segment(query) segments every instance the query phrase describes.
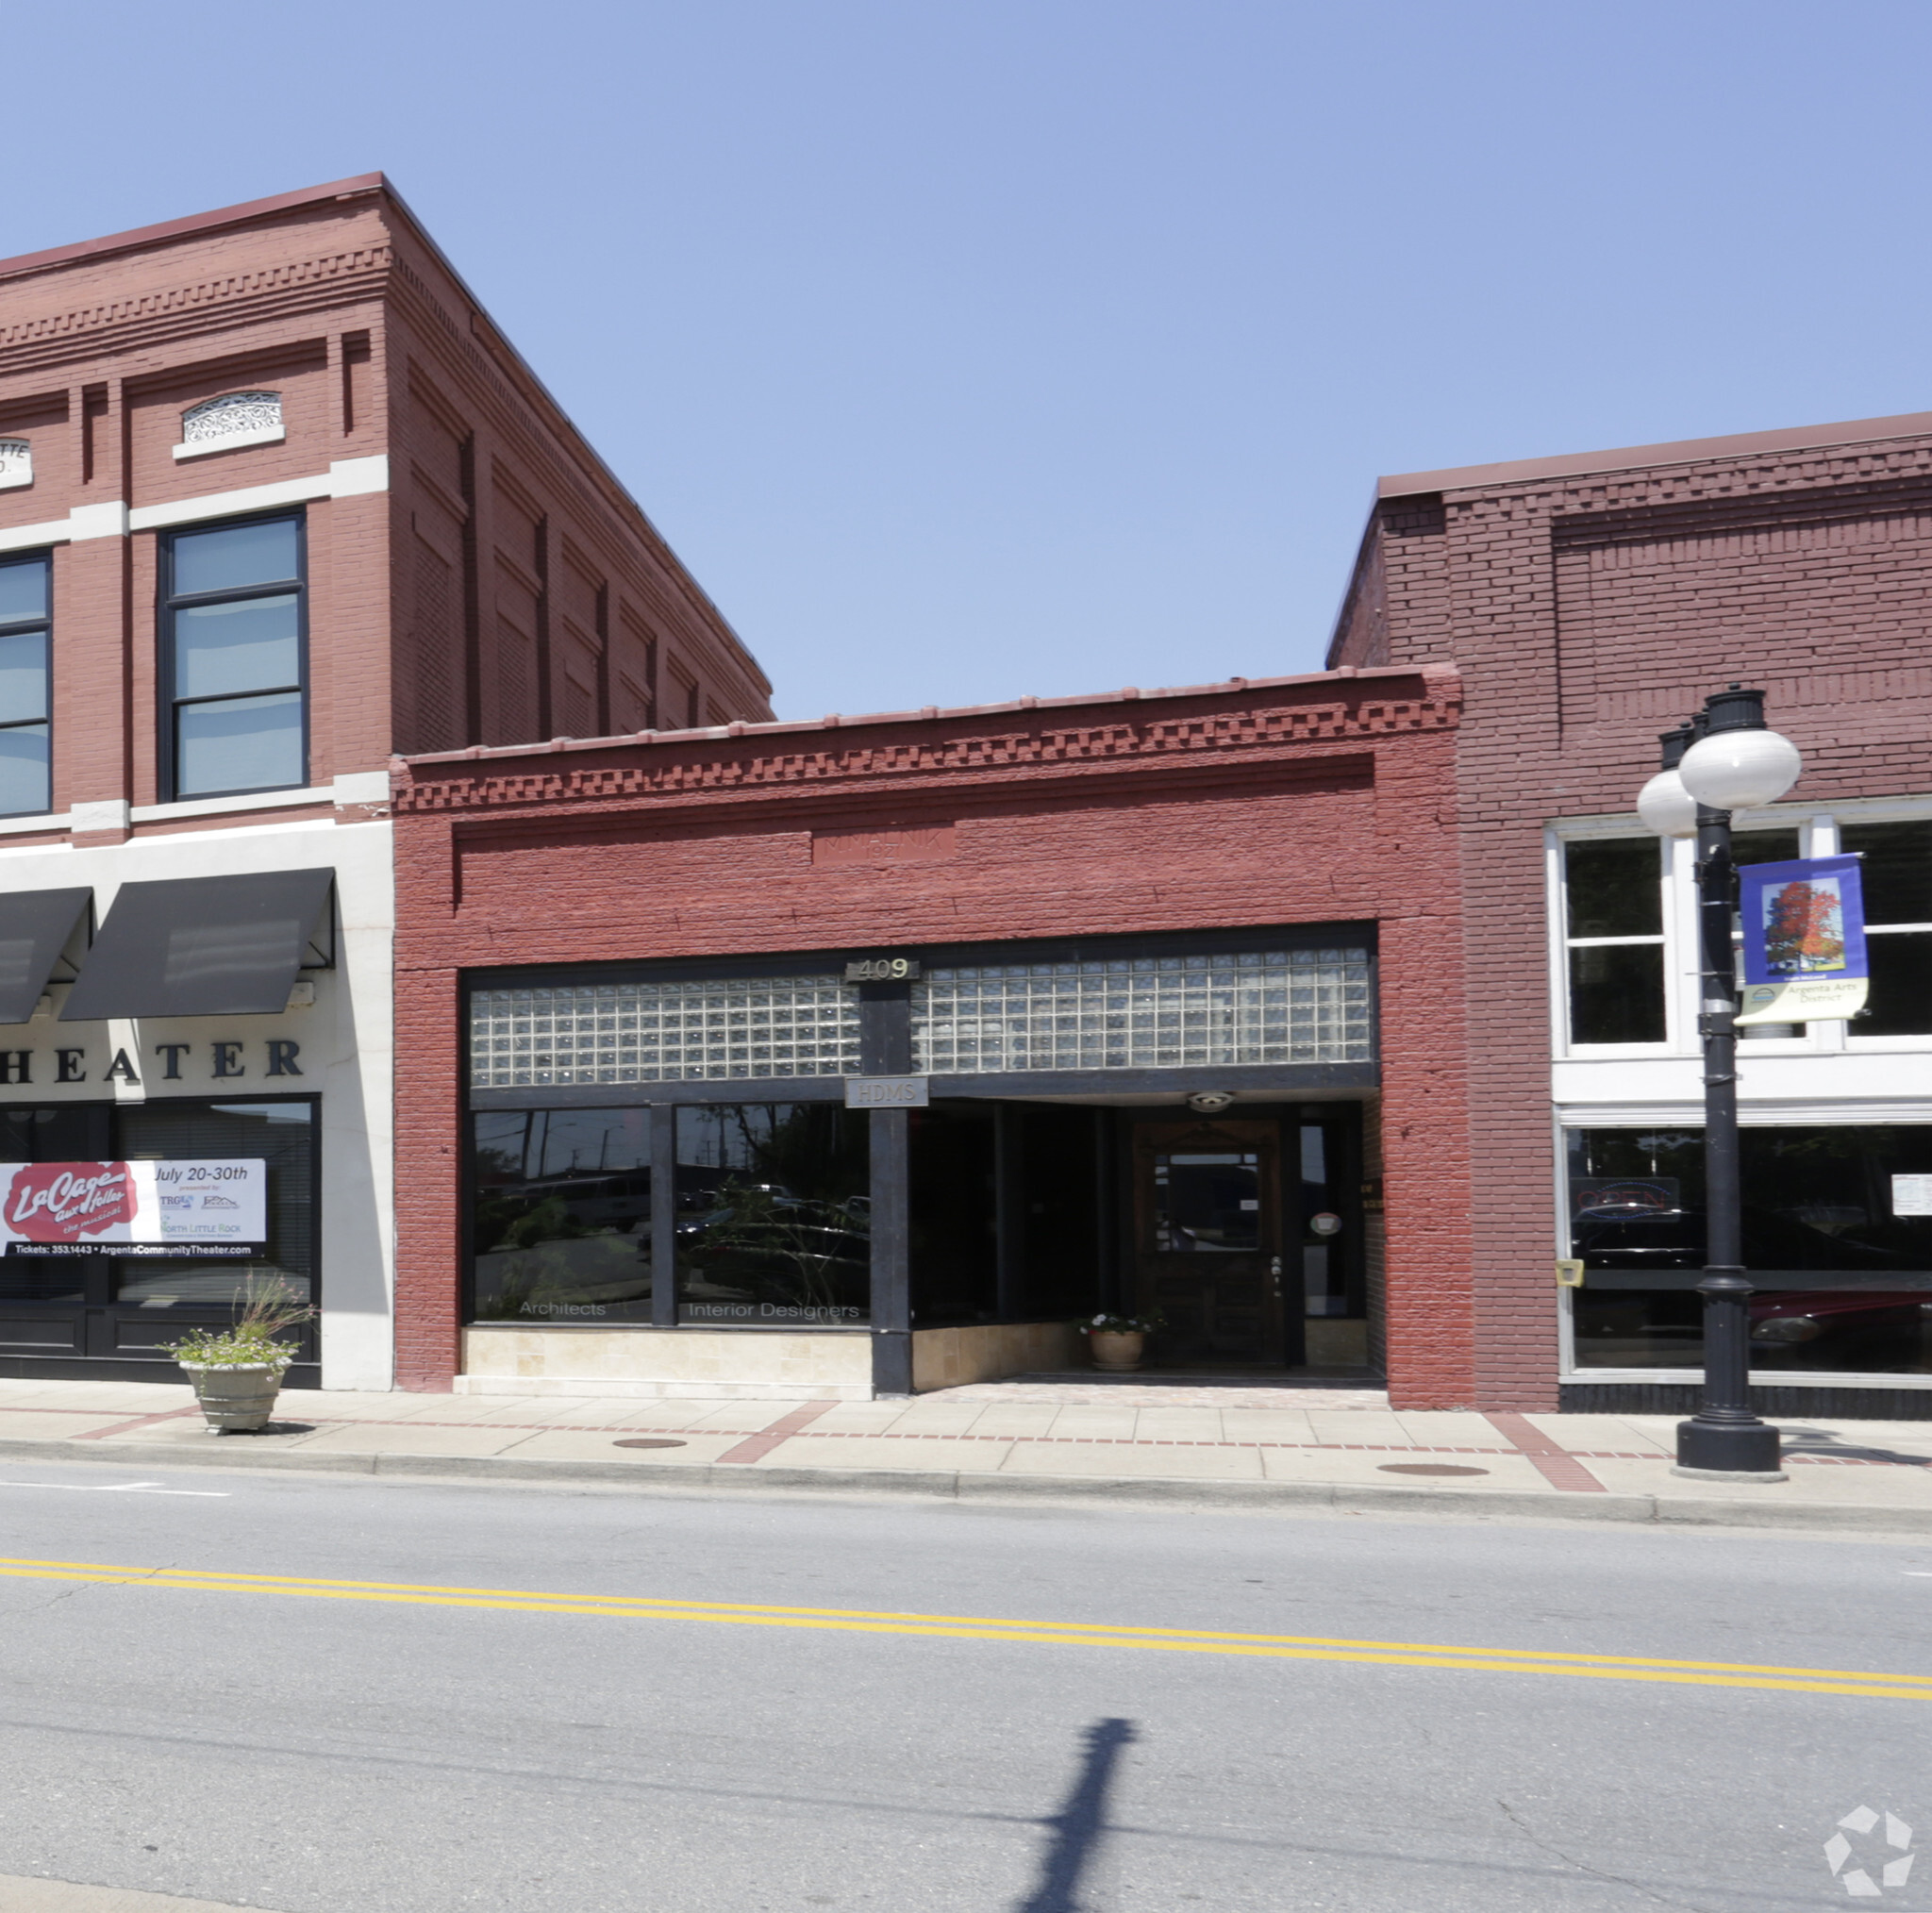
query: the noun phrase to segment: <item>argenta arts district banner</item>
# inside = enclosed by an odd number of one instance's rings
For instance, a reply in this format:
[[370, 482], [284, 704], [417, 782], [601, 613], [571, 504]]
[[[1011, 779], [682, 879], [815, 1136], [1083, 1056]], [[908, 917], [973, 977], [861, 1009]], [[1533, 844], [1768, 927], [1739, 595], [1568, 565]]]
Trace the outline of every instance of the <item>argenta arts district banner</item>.
[[1869, 979], [1858, 858], [1832, 857], [1740, 867], [1743, 979], [1740, 1024], [1845, 1019], [1864, 1007]]
[[83, 1256], [243, 1257], [258, 1254], [266, 1241], [266, 1165], [263, 1159], [0, 1163], [0, 1242], [8, 1256]]

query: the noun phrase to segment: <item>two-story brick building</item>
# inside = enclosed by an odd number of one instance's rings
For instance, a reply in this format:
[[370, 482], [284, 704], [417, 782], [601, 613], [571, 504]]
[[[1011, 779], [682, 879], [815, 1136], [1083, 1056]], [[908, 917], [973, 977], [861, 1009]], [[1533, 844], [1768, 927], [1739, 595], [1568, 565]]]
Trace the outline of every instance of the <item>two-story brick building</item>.
[[[1457, 1396], [1488, 1406], [1688, 1408], [1701, 1350], [1695, 1273], [1702, 1258], [1702, 1126], [1691, 844], [1658, 842], [1635, 817], [1636, 793], [1657, 765], [1657, 738], [1731, 681], [1763, 687], [1771, 723], [1802, 748], [1806, 769], [1786, 802], [1736, 818], [1742, 862], [1851, 852], [1862, 857], [1874, 981], [1866, 1012], [1853, 1021], [1751, 1029], [1740, 1052], [1746, 1257], [1756, 1283], [1752, 1367], [1767, 1412], [1924, 1415], [1932, 1392], [1932, 413], [1384, 478], [1329, 656], [1334, 664], [1418, 666], [1453, 660], [1466, 687], [1456, 778], [1469, 984], [1463, 1020], [1469, 1054], [1474, 1262]], [[1553, 1287], [1552, 1253], [1587, 1263], [1581, 1289]]]
[[387, 764], [392, 753], [767, 717], [769, 685], [707, 598], [497, 329], [379, 174], [0, 262], [0, 1162], [228, 1158], [266, 1165], [265, 1238], [226, 1257], [184, 1238], [181, 1252], [0, 1258], [0, 1373], [174, 1375], [157, 1347], [197, 1320], [222, 1320], [247, 1274], [275, 1272], [322, 1308], [293, 1381], [385, 1388], [392, 1372], [392, 857]]

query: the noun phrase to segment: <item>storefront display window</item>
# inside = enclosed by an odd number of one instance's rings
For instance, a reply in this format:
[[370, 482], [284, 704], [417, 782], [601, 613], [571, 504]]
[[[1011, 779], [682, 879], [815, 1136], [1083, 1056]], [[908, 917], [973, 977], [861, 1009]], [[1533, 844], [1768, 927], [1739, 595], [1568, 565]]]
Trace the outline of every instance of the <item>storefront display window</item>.
[[265, 1256], [243, 1260], [205, 1260], [191, 1256], [116, 1260], [113, 1299], [125, 1307], [229, 1310], [250, 1279], [279, 1278], [300, 1300], [316, 1302], [315, 1106], [307, 1101], [211, 1104], [160, 1101], [114, 1108], [115, 1156], [128, 1161], [183, 1159], [261, 1159], [266, 1163], [268, 1239]]
[[528, 1323], [650, 1322], [652, 1298], [650, 1111], [633, 1108], [494, 1110], [474, 1115], [475, 1173], [473, 1220], [474, 1269], [473, 1320]]
[[301, 1300], [318, 1302], [315, 1106], [305, 1099], [247, 1104], [158, 1101], [142, 1105], [74, 1105], [0, 1109], [0, 1161], [29, 1164], [260, 1160], [266, 1166], [265, 1253], [219, 1258], [192, 1254], [41, 1258], [10, 1255], [0, 1258], [0, 1302], [96, 1306], [210, 1316], [226, 1315], [250, 1279], [278, 1278]]
[[[1744, 1129], [1740, 1135], [1744, 1260], [1758, 1291], [1752, 1300], [1752, 1368], [1862, 1373], [1932, 1373], [1932, 1125], [1820, 1125]], [[1568, 1166], [1570, 1253], [1585, 1261], [1585, 1287], [1575, 1295], [1574, 1323], [1576, 1368], [1694, 1368], [1702, 1364], [1701, 1303], [1694, 1290], [1704, 1262], [1704, 1151], [1700, 1128], [1571, 1131]]]
[[871, 1316], [869, 1119], [862, 1113], [822, 1103], [711, 1105], [676, 1110], [676, 1210], [677, 1320], [681, 1324], [778, 1328], [866, 1326]]

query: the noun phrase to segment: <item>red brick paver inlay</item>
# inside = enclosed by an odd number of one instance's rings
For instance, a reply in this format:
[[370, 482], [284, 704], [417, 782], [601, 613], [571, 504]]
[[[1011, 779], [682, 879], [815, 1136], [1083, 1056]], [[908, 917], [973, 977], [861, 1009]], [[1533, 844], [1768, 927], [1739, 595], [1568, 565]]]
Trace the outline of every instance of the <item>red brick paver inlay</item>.
[[1484, 1418], [1523, 1454], [1552, 1486], [1565, 1491], [1606, 1492], [1605, 1487], [1574, 1455], [1554, 1443], [1521, 1414], [1509, 1411], [1490, 1411]]
[[115, 1422], [104, 1427], [78, 1434], [70, 1439], [80, 1440], [96, 1440], [161, 1422], [199, 1415], [201, 1411], [198, 1404], [175, 1409], [140, 1416]]
[[835, 1404], [824, 1402], [805, 1405], [788, 1411], [763, 1430], [736, 1444], [717, 1457], [720, 1463], [750, 1463], [757, 1462], [830, 1409]]

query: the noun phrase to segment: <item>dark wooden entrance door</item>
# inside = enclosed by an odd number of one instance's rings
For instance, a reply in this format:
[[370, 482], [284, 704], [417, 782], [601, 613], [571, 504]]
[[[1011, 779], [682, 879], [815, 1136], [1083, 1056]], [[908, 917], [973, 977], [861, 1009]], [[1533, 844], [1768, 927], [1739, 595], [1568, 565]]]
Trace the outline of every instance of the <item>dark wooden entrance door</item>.
[[1200, 1119], [1186, 1123], [1137, 1123], [1132, 1149], [1135, 1207], [1134, 1289], [1136, 1312], [1164, 1316], [1167, 1324], [1149, 1350], [1155, 1362], [1277, 1364], [1298, 1360], [1299, 1351], [1286, 1346], [1289, 1324], [1282, 1295], [1279, 1125], [1273, 1121]]

